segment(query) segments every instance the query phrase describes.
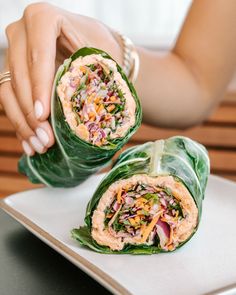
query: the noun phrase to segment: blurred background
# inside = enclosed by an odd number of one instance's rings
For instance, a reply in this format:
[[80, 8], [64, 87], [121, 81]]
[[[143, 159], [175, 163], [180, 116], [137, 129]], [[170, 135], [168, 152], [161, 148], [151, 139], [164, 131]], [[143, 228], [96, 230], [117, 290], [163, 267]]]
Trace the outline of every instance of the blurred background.
[[[176, 1], [168, 0], [125, 0], [127, 1], [119, 0], [114, 1], [106, 0], [52, 0], [47, 2], [68, 10], [72, 12], [81, 14], [96, 18], [102, 21], [112, 27], [119, 30], [129, 36], [136, 43], [150, 47], [169, 47], [173, 42], [179, 30], [191, 2], [190, 0], [180, 0]], [[1, 9], [0, 12], [0, 43], [2, 46], [6, 46], [6, 41], [4, 33], [4, 29], [9, 23], [19, 19], [22, 15], [24, 8], [31, 3], [38, 2], [40, 1], [18, 0], [7, 0], [9, 1], [0, 0]]]
[[[87, 15], [98, 19], [128, 36], [137, 44], [155, 50], [159, 50], [163, 51], [171, 49], [178, 34], [187, 12], [191, 4], [191, 0], [180, 0], [176, 1], [168, 0], [118, 0], [114, 1], [108, 0], [59, 0], [57, 1], [45, 1], [76, 13]], [[212, 173], [231, 179], [236, 181], [236, 84], [235, 79], [233, 79], [221, 104], [208, 120], [201, 125], [187, 130], [164, 129], [143, 125], [138, 132], [134, 136], [128, 146], [150, 140], [167, 137], [178, 134], [186, 135], [204, 144], [208, 149], [212, 164]], [[4, 114], [0, 105], [0, 197], [3, 197], [11, 193], [34, 187], [35, 185], [30, 184], [26, 178], [18, 174], [17, 169], [17, 162], [22, 152], [21, 147], [15, 136], [13, 129]], [[5, 27], [10, 23], [20, 18], [26, 6], [37, 1], [17, 0], [10, 0], [6, 1], [0, 0], [0, 72], [3, 68], [3, 64], [5, 52], [7, 45], [5, 34]]]

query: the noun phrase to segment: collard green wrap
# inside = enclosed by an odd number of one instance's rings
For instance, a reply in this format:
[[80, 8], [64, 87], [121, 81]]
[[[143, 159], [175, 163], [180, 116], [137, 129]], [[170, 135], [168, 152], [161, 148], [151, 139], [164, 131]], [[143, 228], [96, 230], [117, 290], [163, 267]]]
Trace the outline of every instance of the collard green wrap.
[[92, 237], [91, 233], [92, 229], [93, 215], [98, 205], [101, 198], [111, 185], [120, 180], [129, 179], [135, 175], [147, 175], [151, 177], [168, 176], [173, 176], [174, 180], [185, 187], [193, 200], [198, 211], [196, 225], [191, 234], [187, 239], [179, 244], [177, 248], [181, 247], [185, 243], [189, 240], [196, 231], [201, 218], [202, 206], [205, 191], [210, 168], [208, 154], [204, 146], [188, 138], [178, 136], [163, 140], [158, 140], [154, 142], [148, 142], [142, 145], [136, 146], [128, 149], [121, 154], [110, 172], [104, 177], [94, 194], [87, 207], [85, 219], [86, 226], [72, 230], [72, 236], [80, 242], [80, 244], [88, 247], [100, 253], [121, 253], [144, 254], [150, 254], [164, 252], [158, 245], [136, 245], [126, 244], [124, 248], [120, 251], [115, 251], [106, 246], [97, 243]]
[[59, 187], [71, 187], [79, 184], [92, 174], [96, 172], [107, 164], [113, 156], [128, 140], [140, 125], [142, 114], [140, 103], [133, 85], [130, 83], [119, 65], [117, 64], [117, 69], [123, 79], [127, 84], [134, 99], [136, 106], [135, 121], [135, 125], [130, 128], [124, 137], [111, 140], [109, 145], [99, 147], [94, 145], [79, 138], [71, 129], [65, 119], [61, 103], [56, 91], [56, 88], [60, 79], [69, 68], [72, 62], [81, 56], [85, 56], [93, 54], [97, 54], [106, 59], [112, 59], [108, 54], [101, 50], [93, 48], [82, 48], [75, 53], [61, 65], [57, 71], [53, 87], [51, 102], [51, 113], [50, 120], [54, 133], [56, 142], [53, 147], [48, 150], [45, 154], [37, 154], [31, 157], [23, 155], [19, 162], [19, 172], [26, 174], [33, 183], [42, 183], [48, 186]]

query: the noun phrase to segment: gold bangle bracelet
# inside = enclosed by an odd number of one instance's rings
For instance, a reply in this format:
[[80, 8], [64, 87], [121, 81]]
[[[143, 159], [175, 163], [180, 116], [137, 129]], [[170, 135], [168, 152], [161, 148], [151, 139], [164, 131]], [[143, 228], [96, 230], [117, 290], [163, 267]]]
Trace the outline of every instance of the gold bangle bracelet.
[[11, 80], [11, 76], [9, 71], [2, 73], [0, 73], [0, 85], [3, 84], [3, 83]]
[[139, 61], [139, 56], [137, 51], [132, 41], [127, 37], [120, 33], [116, 31], [112, 33], [115, 34], [116, 34], [116, 40], [118, 35], [122, 43], [123, 49], [123, 64], [122, 66], [123, 70], [130, 81], [134, 83], [136, 80], [138, 75], [140, 62]]

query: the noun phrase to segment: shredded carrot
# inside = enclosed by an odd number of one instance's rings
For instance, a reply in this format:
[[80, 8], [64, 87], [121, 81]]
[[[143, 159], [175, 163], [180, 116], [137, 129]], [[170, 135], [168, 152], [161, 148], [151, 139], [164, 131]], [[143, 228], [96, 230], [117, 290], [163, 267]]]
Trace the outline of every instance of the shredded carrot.
[[80, 66], [80, 70], [85, 74], [87, 70], [85, 66]]
[[88, 104], [92, 103], [96, 96], [96, 93], [92, 93], [91, 95], [87, 97], [87, 102]]
[[94, 117], [95, 116], [94, 112], [89, 112], [88, 114], [89, 118]]
[[116, 97], [115, 96], [111, 96], [110, 99], [110, 100], [114, 102], [115, 100], [116, 102]]
[[138, 210], [137, 213], [139, 215], [143, 215], [143, 211], [142, 210]]
[[168, 220], [166, 218], [162, 217], [161, 220], [162, 221], [168, 223]]
[[107, 110], [110, 112], [115, 109], [115, 105], [113, 104], [109, 106], [108, 105]]
[[144, 207], [144, 206], [147, 201], [145, 198], [141, 197], [137, 199], [135, 203], [137, 207], [145, 208]]
[[107, 215], [106, 214], [106, 218], [110, 218], [114, 215], [111, 213]]
[[107, 120], [111, 119], [112, 115], [109, 113], [108, 112], [105, 116], [105, 120]]
[[168, 250], [173, 250], [174, 249], [174, 245], [170, 245], [169, 247], [168, 245]]
[[100, 105], [96, 111], [98, 112], [96, 113], [100, 113], [104, 108], [104, 107], [101, 103]]
[[140, 216], [135, 216], [134, 220], [135, 220], [136, 223], [139, 223], [140, 221]]
[[126, 184], [125, 189], [127, 191], [130, 189], [131, 185], [130, 184]]
[[132, 218], [130, 218], [128, 219], [131, 225], [134, 226], [136, 225], [136, 223], [134, 219]]
[[120, 205], [122, 202], [121, 193], [122, 195], [122, 189], [120, 188], [117, 194], [117, 200]]
[[169, 242], [167, 244], [168, 247], [172, 244], [173, 240], [173, 229], [170, 225], [170, 235]]
[[148, 205], [144, 205], [144, 209], [145, 211], [149, 211], [150, 210], [150, 206]]
[[149, 205], [150, 207], [154, 205], [154, 200], [152, 199], [150, 200], [149, 201]]
[[102, 145], [101, 141], [100, 141], [96, 142], [97, 147], [98, 146], [101, 146]]
[[142, 197], [141, 197], [137, 199], [137, 203], [138, 202], [146, 203], [147, 201], [148, 200]]
[[152, 220], [149, 224], [149, 225], [145, 227], [143, 231], [142, 238], [140, 240], [141, 243], [144, 243], [147, 239], [150, 233], [158, 221], [158, 219], [159, 219], [162, 212], [161, 210]]
[[102, 98], [98, 96], [98, 98], [97, 96], [94, 100], [95, 103], [99, 103], [101, 99]]
[[93, 95], [91, 95], [87, 98], [87, 102], [90, 103], [91, 103], [92, 99], [93, 99]]
[[155, 187], [156, 192], [160, 192], [163, 191], [163, 188], [156, 187], [156, 189]]

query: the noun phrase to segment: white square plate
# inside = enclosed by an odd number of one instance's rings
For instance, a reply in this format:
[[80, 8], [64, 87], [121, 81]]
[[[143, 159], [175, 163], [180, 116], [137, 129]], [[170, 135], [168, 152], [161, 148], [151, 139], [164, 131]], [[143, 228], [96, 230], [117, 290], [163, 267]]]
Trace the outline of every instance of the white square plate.
[[187, 294], [203, 294], [219, 288], [236, 282], [236, 183], [214, 176], [210, 176], [203, 208], [203, 214], [200, 226], [198, 231], [189, 242], [180, 249], [172, 253], [152, 255], [110, 255], [95, 253], [88, 249], [80, 247], [77, 241], [71, 239], [70, 230], [84, 224], [84, 217], [87, 204], [103, 175], [91, 176], [87, 181], [75, 188], [69, 189], [60, 189], [44, 188], [18, 193], [4, 199], [0, 204], [3, 209], [38, 237], [111, 291], [116, 294]]

